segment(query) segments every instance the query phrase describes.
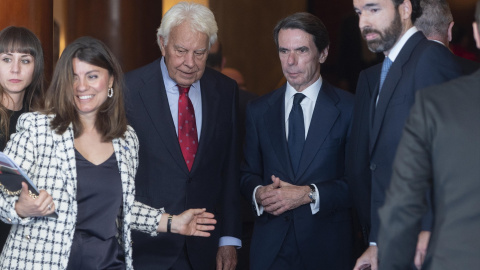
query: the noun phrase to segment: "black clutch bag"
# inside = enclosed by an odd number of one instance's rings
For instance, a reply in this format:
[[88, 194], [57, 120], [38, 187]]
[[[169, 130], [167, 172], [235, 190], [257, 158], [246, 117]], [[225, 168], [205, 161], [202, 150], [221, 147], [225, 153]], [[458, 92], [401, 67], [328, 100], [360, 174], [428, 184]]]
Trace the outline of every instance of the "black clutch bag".
[[39, 193], [35, 186], [29, 181], [17, 170], [10, 167], [4, 166], [0, 160], [0, 189], [8, 195], [19, 195], [21, 191], [22, 187], [21, 183], [24, 182], [28, 185], [29, 195], [34, 198], [39, 195]]
[[[37, 188], [27, 175], [7, 156], [2, 152], [0, 152], [0, 190], [10, 196], [17, 196], [21, 194], [22, 188], [22, 182], [25, 182], [28, 186], [29, 197], [35, 198], [39, 195], [39, 191]], [[58, 217], [57, 213], [52, 213], [46, 217]]]

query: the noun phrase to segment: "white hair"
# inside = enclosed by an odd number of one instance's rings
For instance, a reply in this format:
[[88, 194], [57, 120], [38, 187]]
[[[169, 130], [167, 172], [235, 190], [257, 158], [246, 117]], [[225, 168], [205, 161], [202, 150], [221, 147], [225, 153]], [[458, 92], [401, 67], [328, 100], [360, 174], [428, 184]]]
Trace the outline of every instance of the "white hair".
[[157, 30], [157, 42], [159, 46], [161, 46], [160, 37], [162, 37], [164, 41], [164, 45], [167, 45], [169, 36], [171, 29], [185, 22], [188, 22], [193, 30], [207, 35], [209, 39], [208, 49], [217, 39], [217, 33], [218, 29], [213, 12], [208, 8], [200, 4], [185, 2], [180, 2], [167, 11], [162, 20], [160, 26]]

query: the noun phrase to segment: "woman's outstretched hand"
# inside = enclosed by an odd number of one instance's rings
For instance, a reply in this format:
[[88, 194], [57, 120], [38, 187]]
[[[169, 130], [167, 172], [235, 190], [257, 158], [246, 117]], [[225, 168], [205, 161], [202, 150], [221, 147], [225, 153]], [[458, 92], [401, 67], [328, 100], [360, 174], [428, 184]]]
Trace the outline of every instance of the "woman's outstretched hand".
[[[214, 230], [216, 222], [212, 213], [206, 212], [205, 208], [201, 209], [190, 209], [185, 211], [179, 215], [173, 215], [171, 223], [171, 233], [175, 233], [190, 236], [210, 237], [210, 233], [208, 231]], [[158, 229], [159, 232], [166, 232], [167, 228], [168, 218], [169, 214], [165, 213], [162, 216]]]

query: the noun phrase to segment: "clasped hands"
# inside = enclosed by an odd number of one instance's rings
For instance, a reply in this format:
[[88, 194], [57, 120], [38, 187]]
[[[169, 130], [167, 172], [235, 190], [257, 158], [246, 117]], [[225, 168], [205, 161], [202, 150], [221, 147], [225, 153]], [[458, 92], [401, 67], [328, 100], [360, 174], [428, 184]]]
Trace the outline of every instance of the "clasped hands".
[[289, 210], [294, 209], [304, 204], [311, 203], [308, 195], [311, 190], [309, 186], [296, 186], [281, 180], [273, 174], [271, 177], [272, 184], [260, 187], [256, 190], [255, 197], [257, 203], [263, 206], [266, 212], [277, 216]]

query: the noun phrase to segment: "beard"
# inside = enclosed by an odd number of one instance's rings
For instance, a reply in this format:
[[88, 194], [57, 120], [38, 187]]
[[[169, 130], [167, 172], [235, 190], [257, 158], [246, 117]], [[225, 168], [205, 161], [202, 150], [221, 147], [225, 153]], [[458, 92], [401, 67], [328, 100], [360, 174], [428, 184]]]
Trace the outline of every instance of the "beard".
[[[401, 34], [402, 30], [402, 25], [399, 12], [396, 10], [394, 19], [391, 23], [383, 32], [373, 29], [369, 27], [362, 28], [362, 35], [365, 40], [370, 51], [377, 53], [388, 51], [393, 47], [399, 38]], [[366, 34], [375, 33], [379, 36], [377, 39], [370, 40], [366, 40]]]

